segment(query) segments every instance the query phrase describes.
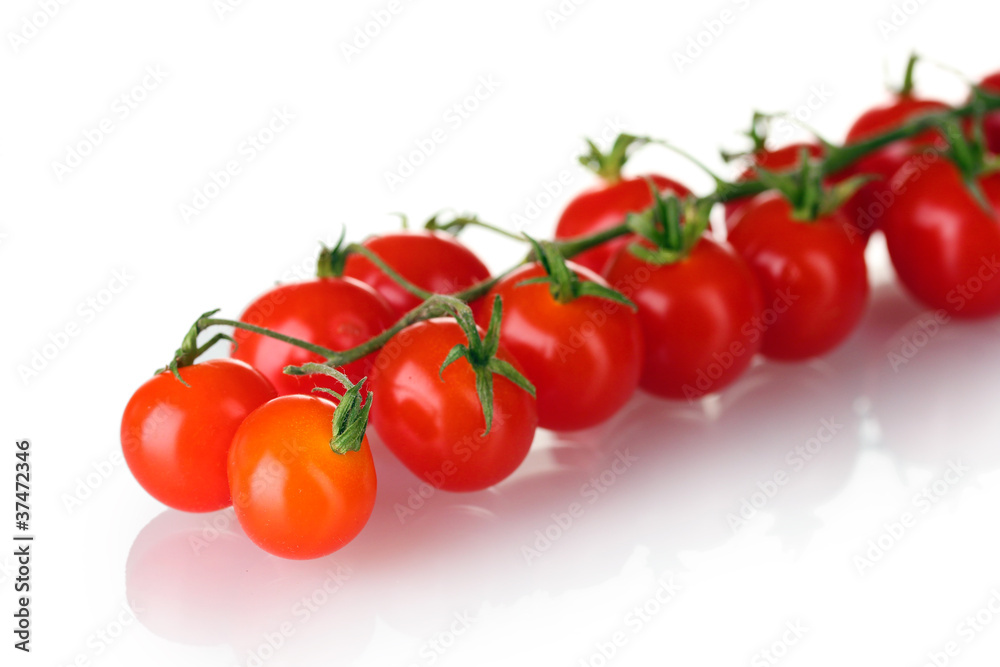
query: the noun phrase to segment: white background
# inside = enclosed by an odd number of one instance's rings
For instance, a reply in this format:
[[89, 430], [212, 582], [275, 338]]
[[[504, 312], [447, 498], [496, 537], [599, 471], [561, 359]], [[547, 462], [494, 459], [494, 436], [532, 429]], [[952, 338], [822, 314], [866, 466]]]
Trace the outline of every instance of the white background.
[[[488, 665], [922, 665], [953, 640], [958, 654], [937, 664], [994, 665], [1000, 649], [1000, 618], [987, 608], [976, 631], [968, 620], [1000, 594], [1000, 476], [997, 321], [946, 325], [896, 370], [887, 359], [919, 331], [920, 309], [894, 286], [879, 239], [871, 247], [873, 295], [869, 316], [848, 343], [828, 357], [803, 365], [761, 364], [721, 397], [695, 407], [638, 396], [611, 424], [570, 438], [540, 432], [525, 468], [495, 490], [471, 495], [437, 494], [403, 524], [392, 511], [417, 483], [373, 441], [380, 480], [379, 505], [366, 531], [329, 559], [300, 564], [272, 559], [246, 541], [227, 512], [206, 516], [167, 512], [140, 489], [120, 461], [117, 422], [130, 393], [168, 358], [197, 314], [218, 306], [230, 317], [273, 282], [307, 277], [319, 240], [334, 240], [344, 223], [353, 239], [395, 227], [394, 210], [418, 220], [449, 206], [507, 225], [532, 202], [542, 203], [529, 229], [544, 236], [569, 197], [594, 182], [572, 159], [582, 140], [613, 125], [670, 139], [722, 170], [718, 148], [738, 149], [752, 109], [793, 110], [836, 141], [861, 110], [884, 99], [886, 75], [896, 81], [911, 48], [976, 78], [1000, 66], [995, 47], [1000, 8], [989, 2], [657, 2], [590, 0], [553, 25], [550, 2], [403, 1], [387, 26], [350, 60], [342, 49], [386, 2], [342, 3], [190, 0], [157, 4], [109, 0], [60, 3], [50, 20], [34, 19], [42, 2], [7, 0], [0, 15], [0, 185], [0, 311], [3, 317], [3, 474], [13, 478], [15, 438], [33, 441], [33, 653], [12, 650], [12, 548], [1, 547], [3, 664], [62, 665]], [[637, 156], [632, 170], [657, 169], [705, 191], [709, 180], [679, 158], [653, 148]], [[384, 176], [438, 127], [447, 140], [393, 191]], [[780, 470], [791, 478], [738, 530], [726, 519]], [[181, 212], [231, 159], [241, 172], [189, 221]], [[926, 66], [919, 75], [926, 92], [957, 103], [965, 94], [955, 75]], [[792, 470], [785, 455], [820, 434], [824, 419], [837, 423], [836, 434], [802, 470]], [[467, 240], [498, 270], [517, 258], [518, 247], [471, 232]], [[295, 118], [250, 160], [244, 141], [268, 125], [276, 108]], [[112, 131], [69, 172], [55, 166], [102, 124]], [[458, 124], [448, 110], [475, 92], [481, 76], [499, 84]], [[551, 526], [573, 501], [586, 508], [566, 529]], [[705, 46], [682, 68], [675, 59], [699, 35]], [[569, 185], [551, 203], [543, 194], [565, 169]], [[882, 535], [908, 513], [915, 519], [897, 538]], [[637, 460], [620, 474], [605, 472], [625, 452]], [[704, 27], [725, 11], [732, 20], [713, 36]], [[595, 495], [587, 481], [602, 474], [614, 483]], [[926, 487], [943, 491], [935, 503], [915, 499]], [[45, 349], [35, 376], [22, 371]], [[616, 632], [624, 645], [603, 658]], [[953, 463], [967, 471], [944, 482]], [[529, 563], [523, 548], [542, 544]], [[535, 531], [557, 535], [547, 546]]]

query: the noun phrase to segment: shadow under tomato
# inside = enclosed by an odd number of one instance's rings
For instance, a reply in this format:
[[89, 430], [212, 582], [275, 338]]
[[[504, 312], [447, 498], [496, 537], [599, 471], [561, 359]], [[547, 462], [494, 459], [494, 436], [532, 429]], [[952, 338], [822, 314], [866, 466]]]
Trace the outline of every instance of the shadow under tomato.
[[375, 611], [358, 593], [364, 585], [358, 571], [332, 559], [313, 561], [288, 561], [271, 556], [253, 545], [240, 529], [231, 509], [209, 514], [188, 514], [169, 509], [154, 518], [136, 537], [126, 563], [126, 593], [137, 618], [147, 629], [170, 641], [197, 646], [228, 645], [242, 665], [279, 652], [284, 660], [296, 655], [346, 657], [361, 655], [374, 631]]

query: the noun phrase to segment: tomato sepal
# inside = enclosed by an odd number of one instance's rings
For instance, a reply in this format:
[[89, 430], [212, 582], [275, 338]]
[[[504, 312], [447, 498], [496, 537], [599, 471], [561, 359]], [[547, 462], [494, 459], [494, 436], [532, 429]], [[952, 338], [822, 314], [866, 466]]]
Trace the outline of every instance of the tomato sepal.
[[534, 256], [546, 275], [526, 279], [517, 283], [515, 287], [536, 284], [548, 284], [553, 300], [563, 304], [569, 303], [583, 296], [590, 296], [615, 302], [625, 306], [634, 311], [637, 309], [636, 305], [617, 290], [591, 281], [582, 281], [568, 266], [558, 244], [548, 241], [539, 241], [525, 234], [525, 238], [532, 244]]
[[490, 432], [492, 427], [494, 406], [494, 392], [493, 375], [501, 375], [535, 398], [536, 394], [534, 385], [510, 363], [497, 358], [500, 342], [500, 327], [502, 319], [502, 301], [499, 296], [494, 299], [491, 317], [485, 338], [481, 338], [472, 311], [467, 307], [457, 308], [454, 313], [454, 317], [468, 339], [468, 344], [456, 344], [446, 356], [439, 370], [439, 379], [444, 382], [443, 374], [446, 368], [460, 359], [466, 359], [475, 372], [477, 395], [482, 407], [486, 427], [480, 437], [486, 437]]
[[345, 392], [341, 394], [327, 387], [314, 387], [313, 392], [330, 394], [339, 401], [332, 420], [332, 435], [330, 443], [331, 450], [340, 455], [360, 450], [366, 431], [373, 398], [373, 394], [369, 391], [363, 403], [361, 397], [361, 390], [368, 378], [363, 378], [357, 383], [352, 383], [346, 375], [327, 365], [312, 362], [297, 366], [287, 366], [283, 372], [295, 376], [318, 374], [327, 375], [339, 381], [345, 388]]

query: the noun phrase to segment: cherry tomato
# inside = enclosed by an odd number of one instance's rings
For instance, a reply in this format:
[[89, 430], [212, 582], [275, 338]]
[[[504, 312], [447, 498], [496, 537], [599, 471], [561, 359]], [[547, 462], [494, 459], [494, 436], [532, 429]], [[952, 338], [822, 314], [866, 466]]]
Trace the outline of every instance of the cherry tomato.
[[[240, 317], [240, 321], [266, 328], [334, 350], [341, 351], [361, 344], [385, 330], [395, 321], [394, 314], [384, 300], [369, 286], [350, 278], [324, 278], [280, 286], [267, 292], [251, 303]], [[325, 361], [321, 356], [267, 336], [238, 329], [234, 333], [235, 343], [232, 356], [248, 363], [262, 372], [274, 385], [280, 395], [296, 393], [310, 394], [313, 387], [320, 386], [340, 391], [342, 387], [337, 381], [322, 375], [291, 376], [282, 372], [286, 366]], [[368, 375], [374, 358], [373, 354], [348, 364], [343, 370], [354, 383]]]
[[[742, 172], [736, 181], [743, 182], [756, 178], [756, 167], [761, 167], [770, 171], [779, 173], [795, 168], [800, 162], [802, 150], [807, 150], [809, 156], [813, 158], [822, 157], [824, 150], [819, 144], [811, 143], [794, 143], [777, 149], [771, 150], [765, 149], [752, 154], [752, 164]], [[726, 202], [724, 206], [727, 225], [731, 230], [731, 224], [737, 212], [743, 208], [753, 197], [746, 197]]]
[[[610, 300], [586, 295], [562, 304], [554, 298], [547, 283], [519, 286], [522, 281], [547, 275], [542, 265], [535, 263], [520, 268], [503, 279], [488, 294], [485, 301], [490, 304], [497, 295], [502, 298], [504, 314], [501, 326], [501, 341], [517, 360], [536, 389], [539, 424], [543, 428], [564, 431], [586, 428], [605, 421], [626, 404], [637, 388], [642, 365], [642, 335], [636, 314], [626, 306]], [[588, 269], [568, 261], [566, 266], [584, 280], [606, 285], [604, 279]], [[489, 313], [481, 312], [478, 323], [484, 328], [489, 324]]]
[[[983, 120], [983, 128], [988, 149], [992, 154], [1000, 154], [1000, 111], [995, 111], [986, 114]], [[996, 72], [988, 76], [981, 81], [980, 86], [987, 92], [996, 95], [1000, 94], [1000, 72]]]
[[[897, 141], [865, 156], [835, 177], [838, 181], [853, 175], [870, 174], [880, 178], [862, 186], [842, 207], [853, 226], [848, 229], [852, 240], [860, 240], [865, 243], [879, 223], [886, 209], [891, 206], [894, 195], [890, 186], [890, 181], [894, 174], [919, 149], [933, 144], [941, 136], [932, 130], [911, 138]], [[891, 130], [921, 115], [948, 109], [947, 105], [938, 101], [918, 98], [911, 95], [901, 95], [887, 104], [873, 108], [861, 115], [848, 131], [845, 143], [849, 145], [876, 134]]]
[[762, 335], [762, 353], [776, 360], [797, 360], [818, 356], [834, 348], [854, 330], [862, 317], [868, 296], [868, 284], [863, 245], [854, 243], [844, 229], [849, 224], [841, 210], [807, 223], [793, 219], [791, 206], [779, 193], [763, 193], [752, 200], [740, 214], [728, 240], [747, 261], [758, 279], [764, 294], [764, 312], [752, 327]]
[[[452, 318], [436, 318], [405, 328], [384, 347], [376, 360], [372, 378], [372, 390], [378, 398], [371, 409], [371, 424], [389, 449], [413, 472], [435, 487], [450, 491], [471, 491], [485, 489], [502, 481], [516, 470], [528, 453], [538, 421], [535, 398], [506, 378], [494, 373], [494, 411], [490, 432], [484, 436], [485, 427], [483, 410], [476, 391], [476, 374], [468, 360], [460, 359], [449, 365], [439, 377], [440, 367], [453, 347], [469, 342], [460, 326]], [[497, 358], [517, 366], [516, 360], [501, 345]]]
[[[621, 224], [629, 213], [640, 212], [652, 206], [653, 198], [647, 179], [651, 179], [663, 193], [671, 192], [680, 197], [690, 195], [689, 189], [673, 180], [657, 174], [644, 177], [625, 178], [614, 183], [607, 183], [582, 193], [572, 200], [563, 212], [557, 224], [555, 239], [566, 239], [592, 234]], [[573, 261], [602, 275], [615, 253], [635, 239], [632, 234], [612, 240], [575, 256]]]
[[[418, 287], [439, 294], [454, 294], [490, 277], [490, 271], [475, 254], [450, 234], [433, 231], [402, 231], [369, 238], [363, 244], [407, 280]], [[420, 299], [409, 293], [366, 258], [355, 253], [348, 257], [344, 274], [373, 287], [390, 304], [396, 319], [421, 304]]]
[[608, 271], [608, 282], [637, 304], [645, 347], [640, 387], [660, 397], [696, 399], [725, 387], [746, 370], [760, 346], [760, 335], [751, 329], [751, 324], [761, 311], [761, 295], [756, 280], [744, 261], [729, 248], [703, 236], [694, 246], [687, 257], [671, 264], [655, 265], [638, 258], [626, 248], [618, 252]]
[[179, 374], [189, 386], [185, 386], [168, 371], [159, 373], [139, 387], [128, 402], [121, 423], [121, 440], [126, 463], [139, 484], [156, 499], [172, 508], [190, 512], [209, 512], [228, 507], [231, 502], [226, 470], [226, 463], [233, 435], [246, 416], [276, 395], [274, 387], [263, 375], [243, 362], [226, 359], [215, 359], [180, 368]]
[[974, 198], [957, 168], [943, 157], [931, 162], [905, 167], [897, 177], [910, 181], [901, 187], [895, 205], [887, 211], [883, 226], [892, 263], [902, 283], [912, 295], [929, 307], [943, 309], [956, 316], [975, 317], [992, 315], [1000, 311], [1000, 263], [1000, 174], [994, 173], [976, 180], [988, 203], [989, 210], [984, 210]]
[[249, 415], [234, 435], [228, 463], [229, 480], [237, 519], [249, 538], [267, 552], [288, 559], [312, 559], [330, 554], [354, 539], [367, 522], [374, 506], [377, 482], [367, 435], [362, 438], [359, 450], [341, 454], [331, 450], [332, 422], [336, 407], [333, 402], [313, 396], [292, 395], [273, 399]]

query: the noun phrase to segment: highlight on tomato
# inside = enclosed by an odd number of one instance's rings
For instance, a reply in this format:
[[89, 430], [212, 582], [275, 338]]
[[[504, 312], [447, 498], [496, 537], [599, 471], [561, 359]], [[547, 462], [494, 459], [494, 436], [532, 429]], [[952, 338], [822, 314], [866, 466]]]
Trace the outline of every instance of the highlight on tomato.
[[630, 224], [640, 234], [640, 240], [619, 250], [607, 272], [608, 282], [636, 304], [644, 341], [643, 368], [639, 385], [645, 390], [663, 398], [697, 400], [708, 394], [718, 392], [736, 380], [748, 367], [761, 346], [761, 333], [752, 326], [761, 313], [761, 294], [755, 278], [746, 264], [732, 249], [706, 235], [710, 202], [689, 206], [683, 221], [684, 206], [676, 196], [663, 197], [656, 193], [654, 206], [643, 214], [630, 218]]
[[526, 458], [538, 423], [534, 386], [525, 378], [515, 358], [500, 344], [501, 300], [495, 300], [490, 325], [485, 333], [477, 327], [469, 307], [456, 308], [456, 317], [434, 318], [406, 327], [384, 347], [377, 358], [371, 381], [373, 392], [378, 396], [371, 413], [372, 425], [386, 446], [408, 469], [436, 488], [451, 491], [474, 491], [491, 487], [510, 476]]
[[[654, 203], [648, 182], [653, 181], [661, 193], [671, 193], [683, 198], [691, 194], [688, 188], [674, 180], [658, 174], [624, 177], [621, 172], [633, 149], [645, 144], [647, 140], [621, 133], [616, 139], [610, 151], [604, 154], [593, 142], [588, 140], [590, 151], [578, 160], [602, 179], [600, 184], [576, 196], [563, 211], [557, 223], [555, 238], [561, 240], [575, 238], [606, 230], [623, 223], [628, 214], [644, 211]], [[574, 262], [595, 272], [603, 275], [610, 261], [619, 250], [635, 238], [626, 236], [613, 239], [575, 256]]]
[[948, 137], [953, 147], [945, 154], [929, 151], [902, 169], [897, 176], [902, 184], [895, 204], [887, 211], [883, 226], [890, 257], [898, 278], [909, 293], [926, 306], [943, 310], [957, 317], [986, 317], [1000, 312], [1000, 173], [989, 169], [984, 156], [985, 148], [967, 140], [959, 123], [948, 125]]
[[325, 387], [316, 389], [329, 397], [294, 395], [282, 396], [269, 401], [247, 416], [234, 434], [228, 460], [228, 477], [237, 520], [248, 537], [266, 552], [288, 559], [314, 559], [330, 554], [352, 541], [366, 524], [374, 507], [377, 483], [370, 447], [365, 432], [372, 403], [372, 392], [363, 402], [360, 395], [361, 383], [352, 383], [347, 377], [325, 365], [308, 363], [294, 371], [303, 374], [320, 374], [340, 383], [346, 388], [343, 395]]
[[[364, 241], [362, 245], [374, 253], [407, 281], [420, 288], [435, 294], [454, 294], [489, 278], [489, 269], [471, 250], [449, 233], [426, 229], [422, 230], [406, 230], [374, 236]], [[384, 298], [392, 310], [395, 320], [421, 304], [421, 299], [408, 291], [366, 257], [353, 252], [347, 259], [343, 275], [357, 280], [370, 286]]]
[[241, 361], [226, 359], [214, 359], [181, 367], [163, 369], [138, 388], [127, 403], [121, 422], [121, 442], [125, 460], [134, 477], [149, 494], [171, 508], [189, 512], [209, 512], [228, 507], [231, 503], [226, 464], [233, 435], [243, 420], [254, 410], [277, 395], [273, 386], [261, 373]]
[[[396, 319], [394, 311], [371, 286], [349, 277], [340, 277], [339, 247], [324, 249], [319, 259], [316, 279], [279, 286], [266, 292], [252, 302], [240, 316], [239, 321], [309, 341], [329, 349], [343, 351], [362, 344], [391, 326]], [[234, 333], [233, 358], [244, 361], [260, 371], [272, 382], [280, 395], [297, 393], [310, 394], [313, 388], [319, 386], [337, 390], [341, 386], [335, 379], [322, 375], [291, 376], [282, 372], [285, 367], [324, 362], [323, 356], [277, 339], [238, 328]], [[355, 383], [369, 374], [374, 358], [372, 354], [345, 365], [342, 370]]]
[[[532, 241], [537, 259], [507, 275], [490, 290], [485, 300], [489, 303], [500, 297], [504, 305], [500, 336], [501, 343], [518, 361], [526, 376], [536, 389], [539, 426], [556, 431], [571, 431], [591, 427], [607, 420], [627, 403], [637, 388], [642, 367], [643, 351], [642, 333], [634, 304], [612, 289], [603, 278], [585, 267], [565, 261], [556, 244]], [[479, 313], [479, 325], [485, 329], [489, 326], [488, 313]]]
[[[849, 229], [852, 240], [865, 242], [880, 224], [886, 210], [892, 206], [895, 196], [891, 181], [895, 173], [920, 150], [941, 141], [941, 135], [932, 129], [910, 138], [901, 139], [864, 156], [835, 177], [837, 181], [859, 175], [873, 175], [879, 177], [860, 186], [843, 205], [851, 225]], [[917, 96], [914, 90], [914, 70], [919, 58], [914, 54], [908, 61], [903, 84], [887, 103], [873, 107], [864, 113], [852, 124], [845, 138], [845, 145], [849, 145], [896, 128], [923, 115], [948, 109], [948, 105], [939, 101]]]
[[807, 161], [795, 174], [776, 174], [761, 170], [761, 177], [776, 191], [759, 194], [739, 213], [728, 240], [750, 266], [762, 289], [764, 310], [757, 325], [761, 333], [761, 353], [770, 358], [780, 360], [803, 360], [827, 353], [844, 341], [857, 327], [865, 310], [869, 289], [863, 244], [856, 243], [848, 231], [850, 223], [842, 209], [842, 203], [862, 181], [861, 177], [849, 179], [832, 188], [822, 186], [819, 166]]

